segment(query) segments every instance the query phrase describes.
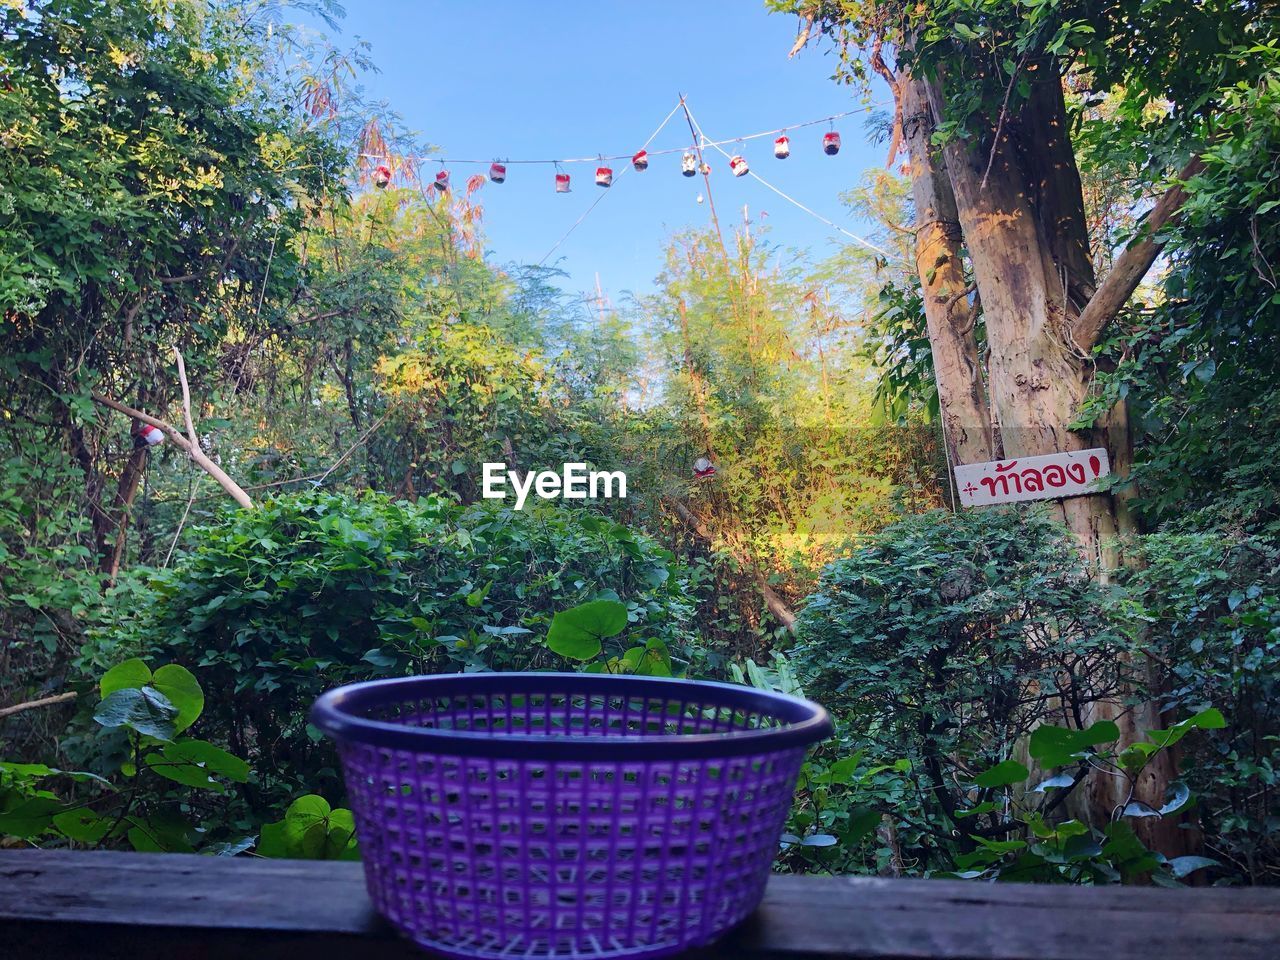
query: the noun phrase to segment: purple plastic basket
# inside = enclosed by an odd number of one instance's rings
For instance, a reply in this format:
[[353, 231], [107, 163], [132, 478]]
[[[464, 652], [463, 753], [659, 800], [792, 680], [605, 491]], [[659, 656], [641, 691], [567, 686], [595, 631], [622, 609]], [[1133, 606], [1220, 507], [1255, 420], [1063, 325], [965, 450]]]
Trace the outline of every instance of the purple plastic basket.
[[416, 677], [354, 684], [324, 694], [311, 712], [314, 723], [336, 740], [356, 821], [370, 895], [377, 909], [417, 944], [457, 958], [653, 958], [709, 942], [748, 916], [762, 896], [806, 748], [831, 734], [831, 722], [822, 707], [794, 698], [730, 684], [592, 674], [500, 673]]

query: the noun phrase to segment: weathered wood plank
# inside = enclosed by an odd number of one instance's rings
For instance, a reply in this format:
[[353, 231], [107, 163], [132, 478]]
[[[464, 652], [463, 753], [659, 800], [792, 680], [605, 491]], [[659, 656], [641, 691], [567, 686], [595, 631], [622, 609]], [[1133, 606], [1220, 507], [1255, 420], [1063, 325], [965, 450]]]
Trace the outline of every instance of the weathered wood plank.
[[[752, 960], [828, 960], [848, 958], [967, 960], [1068, 960], [1090, 956], [1273, 960], [1280, 955], [1280, 890], [1082, 888], [933, 881], [776, 876], [756, 917], [701, 957]], [[107, 960], [220, 960], [247, 957], [270, 960], [307, 956], [309, 960], [409, 960], [424, 954], [402, 940], [371, 910], [359, 864], [55, 851], [0, 851], [0, 957], [103, 958]]]

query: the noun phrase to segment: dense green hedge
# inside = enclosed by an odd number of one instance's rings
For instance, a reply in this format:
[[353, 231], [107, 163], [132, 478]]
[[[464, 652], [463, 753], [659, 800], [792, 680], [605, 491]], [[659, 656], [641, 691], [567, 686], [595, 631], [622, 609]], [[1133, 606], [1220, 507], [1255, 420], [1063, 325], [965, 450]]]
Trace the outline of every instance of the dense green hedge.
[[427, 672], [569, 668], [569, 664], [540, 642], [554, 614], [589, 599], [617, 597], [627, 605], [629, 619], [646, 636], [662, 640], [676, 659], [697, 658], [688, 627], [691, 615], [682, 572], [669, 552], [627, 529], [581, 509], [504, 509], [429, 498], [412, 503], [382, 497], [315, 493], [280, 497], [193, 532], [193, 548], [172, 570], [156, 573], [131, 623], [85, 649], [85, 669], [98, 669], [134, 653], [190, 666], [212, 692], [204, 718], [206, 732], [252, 762], [265, 800], [301, 790], [324, 791], [332, 779], [331, 754], [304, 721], [311, 702], [325, 688], [370, 677]]
[[[1123, 684], [1121, 652], [1127, 645], [1112, 593], [1087, 576], [1068, 532], [1041, 509], [993, 509], [954, 514], [942, 510], [909, 517], [885, 528], [851, 555], [828, 565], [800, 616], [793, 662], [806, 692], [834, 712], [842, 732], [870, 765], [896, 764], [906, 783], [866, 801], [893, 808], [903, 852], [936, 869], [970, 846], [963, 831], [955, 850], [938, 838], [952, 836], [957, 810], [969, 801], [965, 785], [978, 772], [1008, 758], [1018, 742], [1041, 722], [1079, 728], [1091, 702], [1115, 696]], [[991, 805], [964, 824], [969, 833], [992, 827], [1004, 814]]]
[[1253, 883], [1280, 883], [1280, 634], [1280, 550], [1272, 540], [1237, 531], [1167, 532], [1142, 538], [1138, 545], [1143, 563], [1129, 578], [1129, 586], [1141, 610], [1145, 643], [1167, 668], [1161, 700], [1172, 711], [1195, 710], [1211, 704], [1222, 709], [1227, 725], [1185, 746], [1180, 773], [1199, 798], [1200, 823], [1213, 853], [1237, 879]]

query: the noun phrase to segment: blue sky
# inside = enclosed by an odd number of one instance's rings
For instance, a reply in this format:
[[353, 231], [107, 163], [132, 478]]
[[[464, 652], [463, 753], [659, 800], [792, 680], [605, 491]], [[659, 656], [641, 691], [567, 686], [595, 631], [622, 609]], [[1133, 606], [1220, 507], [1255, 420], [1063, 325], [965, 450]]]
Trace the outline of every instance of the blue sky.
[[[762, 4], [732, 0], [616, 2], [490, 0], [471, 4], [441, 0], [366, 0], [347, 3], [339, 47], [359, 38], [369, 41], [380, 72], [364, 78], [366, 96], [388, 101], [408, 126], [450, 158], [559, 158], [617, 154], [637, 150], [683, 94], [707, 136], [719, 141], [863, 107], [854, 92], [831, 81], [834, 58], [811, 48], [788, 61], [796, 19], [767, 13]], [[625, 291], [646, 292], [662, 266], [664, 239], [675, 231], [709, 223], [709, 206], [696, 202], [703, 180], [679, 175], [679, 154], [654, 158], [647, 173], [619, 175], [623, 163], [613, 163], [617, 183], [548, 262], [567, 271], [566, 290], [593, 289], [597, 272], [605, 293], [617, 304]], [[487, 184], [481, 192], [488, 248], [495, 263], [538, 262], [597, 197], [593, 163], [566, 166], [573, 180], [570, 195], [555, 194], [552, 167], [510, 165], [505, 184]], [[819, 144], [826, 125], [794, 131], [790, 160], [773, 159], [771, 136], [724, 149], [745, 154], [754, 171], [816, 211], [857, 233], [859, 226], [837, 199], [870, 167], [884, 163], [884, 146], [868, 143], [864, 117], [856, 114], [837, 123], [844, 145], [836, 158], [824, 155]], [[755, 224], [769, 227], [771, 242], [824, 255], [846, 240], [748, 177], [733, 178], [724, 157], [713, 155], [712, 194], [723, 226], [740, 221], [745, 203]], [[684, 118], [676, 114], [650, 148], [686, 147], [691, 138]], [[449, 168], [455, 185], [485, 167], [454, 164]]]

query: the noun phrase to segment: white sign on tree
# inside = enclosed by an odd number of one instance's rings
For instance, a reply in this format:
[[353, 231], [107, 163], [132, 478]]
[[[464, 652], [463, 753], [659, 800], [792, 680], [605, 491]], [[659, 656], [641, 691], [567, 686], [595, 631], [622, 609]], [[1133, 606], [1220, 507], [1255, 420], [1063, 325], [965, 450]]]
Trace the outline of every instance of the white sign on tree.
[[1094, 449], [955, 466], [954, 472], [957, 492], [963, 506], [977, 506], [1033, 500], [1064, 498], [1097, 493], [1096, 482], [1110, 474], [1109, 458], [1106, 449]]

